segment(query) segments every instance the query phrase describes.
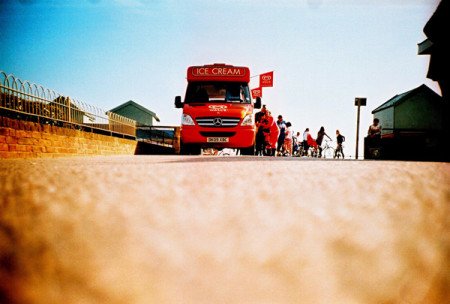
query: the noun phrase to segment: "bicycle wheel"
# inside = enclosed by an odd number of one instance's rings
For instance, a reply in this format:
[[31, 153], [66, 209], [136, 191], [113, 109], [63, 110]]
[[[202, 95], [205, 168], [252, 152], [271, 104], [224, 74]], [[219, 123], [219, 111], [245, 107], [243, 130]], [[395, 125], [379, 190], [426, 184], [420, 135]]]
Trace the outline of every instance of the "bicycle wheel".
[[344, 158], [341, 150], [337, 150], [336, 153], [336, 157], [335, 158], [339, 159], [343, 158], [342, 159]]
[[322, 154], [323, 158], [330, 159], [332, 159], [334, 155], [335, 149], [331, 147], [329, 147], [325, 148], [322, 152]]

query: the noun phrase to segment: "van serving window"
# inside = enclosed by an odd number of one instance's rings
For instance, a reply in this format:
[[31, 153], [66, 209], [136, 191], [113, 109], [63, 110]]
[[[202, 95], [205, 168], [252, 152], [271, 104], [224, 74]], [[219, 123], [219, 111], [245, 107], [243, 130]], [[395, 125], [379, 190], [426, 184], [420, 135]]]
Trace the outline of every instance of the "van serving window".
[[251, 102], [250, 94], [248, 84], [244, 83], [226, 82], [190, 82], [188, 86], [186, 94], [185, 103], [212, 102], [247, 103]]

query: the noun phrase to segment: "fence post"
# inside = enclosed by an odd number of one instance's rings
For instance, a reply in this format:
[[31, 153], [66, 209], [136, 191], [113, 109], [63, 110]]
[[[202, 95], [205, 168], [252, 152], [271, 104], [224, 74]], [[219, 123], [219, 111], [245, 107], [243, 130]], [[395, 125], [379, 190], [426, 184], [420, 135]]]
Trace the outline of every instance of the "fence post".
[[355, 99], [355, 106], [357, 106], [357, 117], [356, 136], [356, 142], [355, 159], [358, 160], [359, 140], [359, 135], [360, 117], [360, 107], [362, 106], [366, 106], [366, 98], [358, 97], [356, 98]]
[[111, 124], [114, 123], [112, 117], [113, 114], [112, 113], [108, 111], [107, 113], [108, 115], [108, 129], [111, 133], [112, 129], [112, 128]]
[[180, 154], [180, 147], [181, 149], [180, 140], [180, 127], [175, 127], [174, 130], [174, 139], [173, 146], [176, 154]]
[[70, 124], [72, 120], [71, 117], [71, 105], [70, 98], [68, 97], [66, 97], [67, 102], [68, 116], [68, 121]]

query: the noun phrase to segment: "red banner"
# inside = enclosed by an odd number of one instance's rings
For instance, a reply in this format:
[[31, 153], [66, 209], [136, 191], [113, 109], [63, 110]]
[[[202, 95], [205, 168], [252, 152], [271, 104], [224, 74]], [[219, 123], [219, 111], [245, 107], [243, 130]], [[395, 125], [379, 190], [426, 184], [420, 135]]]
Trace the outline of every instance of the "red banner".
[[273, 75], [274, 71], [266, 73], [260, 75], [260, 87], [273, 87]]
[[252, 98], [255, 99], [257, 97], [262, 97], [262, 88], [260, 87], [253, 89], [251, 91]]

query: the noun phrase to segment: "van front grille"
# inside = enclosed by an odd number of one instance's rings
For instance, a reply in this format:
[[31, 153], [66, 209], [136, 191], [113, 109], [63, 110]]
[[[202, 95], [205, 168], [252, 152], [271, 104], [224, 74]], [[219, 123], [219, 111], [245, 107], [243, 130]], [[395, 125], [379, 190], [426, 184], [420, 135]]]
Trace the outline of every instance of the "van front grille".
[[197, 124], [202, 127], [233, 127], [237, 126], [240, 120], [240, 118], [220, 117], [201, 117], [196, 119]]

